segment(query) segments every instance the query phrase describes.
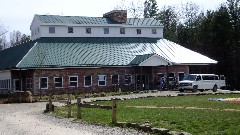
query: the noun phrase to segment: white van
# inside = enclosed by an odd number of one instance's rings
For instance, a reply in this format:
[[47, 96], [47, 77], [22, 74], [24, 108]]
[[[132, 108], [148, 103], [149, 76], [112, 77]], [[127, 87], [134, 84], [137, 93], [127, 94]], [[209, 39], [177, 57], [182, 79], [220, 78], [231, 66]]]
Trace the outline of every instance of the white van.
[[185, 76], [183, 80], [179, 82], [178, 88], [180, 92], [183, 92], [185, 90], [193, 90], [191, 91], [196, 92], [198, 90], [202, 91], [206, 90], [211, 89], [214, 91], [212, 92], [216, 92], [218, 88], [222, 88], [225, 87], [225, 80], [223, 76], [219, 77], [218, 75], [212, 74], [192, 74]]

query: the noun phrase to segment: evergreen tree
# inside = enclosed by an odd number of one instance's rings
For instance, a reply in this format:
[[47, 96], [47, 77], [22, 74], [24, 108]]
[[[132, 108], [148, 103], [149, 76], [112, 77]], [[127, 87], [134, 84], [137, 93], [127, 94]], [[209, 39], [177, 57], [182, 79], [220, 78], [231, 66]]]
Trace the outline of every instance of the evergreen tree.
[[172, 41], [177, 42], [177, 33], [178, 17], [174, 7], [170, 6], [166, 7], [164, 6], [159, 12], [159, 14], [157, 18], [163, 25], [164, 27], [163, 34], [164, 38], [165, 38]]
[[156, 0], [146, 0], [144, 3], [144, 18], [156, 18], [158, 14], [158, 8]]

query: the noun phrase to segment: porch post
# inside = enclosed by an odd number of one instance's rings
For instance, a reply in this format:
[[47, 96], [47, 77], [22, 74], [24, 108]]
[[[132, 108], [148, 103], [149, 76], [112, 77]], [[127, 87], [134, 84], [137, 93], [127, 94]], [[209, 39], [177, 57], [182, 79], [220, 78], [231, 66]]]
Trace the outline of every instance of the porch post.
[[20, 67], [20, 83], [21, 87], [20, 85], [20, 91], [22, 91], [22, 69]]
[[140, 90], [143, 90], [143, 86], [142, 75], [142, 65], [140, 68], [140, 81], [141, 87], [140, 85]]

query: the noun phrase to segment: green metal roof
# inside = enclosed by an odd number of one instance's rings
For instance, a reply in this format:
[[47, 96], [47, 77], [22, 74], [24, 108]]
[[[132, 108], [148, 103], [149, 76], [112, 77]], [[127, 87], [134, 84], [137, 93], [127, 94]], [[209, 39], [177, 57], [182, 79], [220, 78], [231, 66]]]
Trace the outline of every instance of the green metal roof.
[[[74, 16], [68, 16], [50, 15], [35, 15], [35, 17], [39, 18], [39, 20], [43, 23], [48, 23], [65, 24], [93, 24], [97, 25], [114, 24], [123, 24], [121, 23], [115, 22], [108, 18], [102, 17], [92, 17]], [[128, 18], [126, 24], [129, 25], [161, 25], [160, 21], [157, 20], [152, 18]]]
[[82, 67], [91, 66], [95, 67], [102, 66], [125, 66], [138, 65], [145, 60], [149, 59], [151, 56], [156, 54], [164, 60], [168, 61], [173, 64], [193, 64], [197, 65], [206, 64], [215, 64], [218, 62], [207, 57], [183, 47], [165, 39], [150, 38], [114, 37], [105, 37], [107, 38], [99, 37], [73, 37], [69, 38], [57, 37], [46, 37], [42, 38], [22, 44], [16, 46], [5, 50], [0, 52], [0, 69], [13, 68], [15, 67], [20, 68], [36, 68], [40, 66], [43, 67]]
[[142, 55], [137, 55], [130, 63], [130, 65], [138, 65], [142, 62], [146, 60], [155, 54], [144, 54]]
[[0, 69], [5, 69], [12, 68], [16, 67], [16, 66], [22, 59], [26, 54], [33, 46], [36, 41], [28, 41], [27, 43], [23, 43], [19, 45], [17, 45], [13, 47], [6, 49], [2, 51], [0, 51]]
[[150, 44], [156, 44], [158, 39], [146, 38], [92, 38], [42, 38], [38, 40], [36, 45], [34, 45], [30, 52], [29, 52], [17, 66], [21, 68], [26, 67], [36, 67], [40, 66], [51, 67], [68, 67], [89, 66], [111, 66], [128, 65], [136, 55], [140, 54], [144, 52], [145, 48], [139, 46]]

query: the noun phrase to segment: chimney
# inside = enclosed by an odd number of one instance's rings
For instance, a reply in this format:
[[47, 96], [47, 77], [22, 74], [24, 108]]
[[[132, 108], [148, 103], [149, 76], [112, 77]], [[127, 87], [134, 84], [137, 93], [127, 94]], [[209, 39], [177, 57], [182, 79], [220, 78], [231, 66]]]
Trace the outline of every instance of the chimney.
[[122, 23], [126, 23], [127, 21], [127, 10], [113, 10], [109, 12], [104, 14], [103, 17], [108, 18], [115, 22]]

